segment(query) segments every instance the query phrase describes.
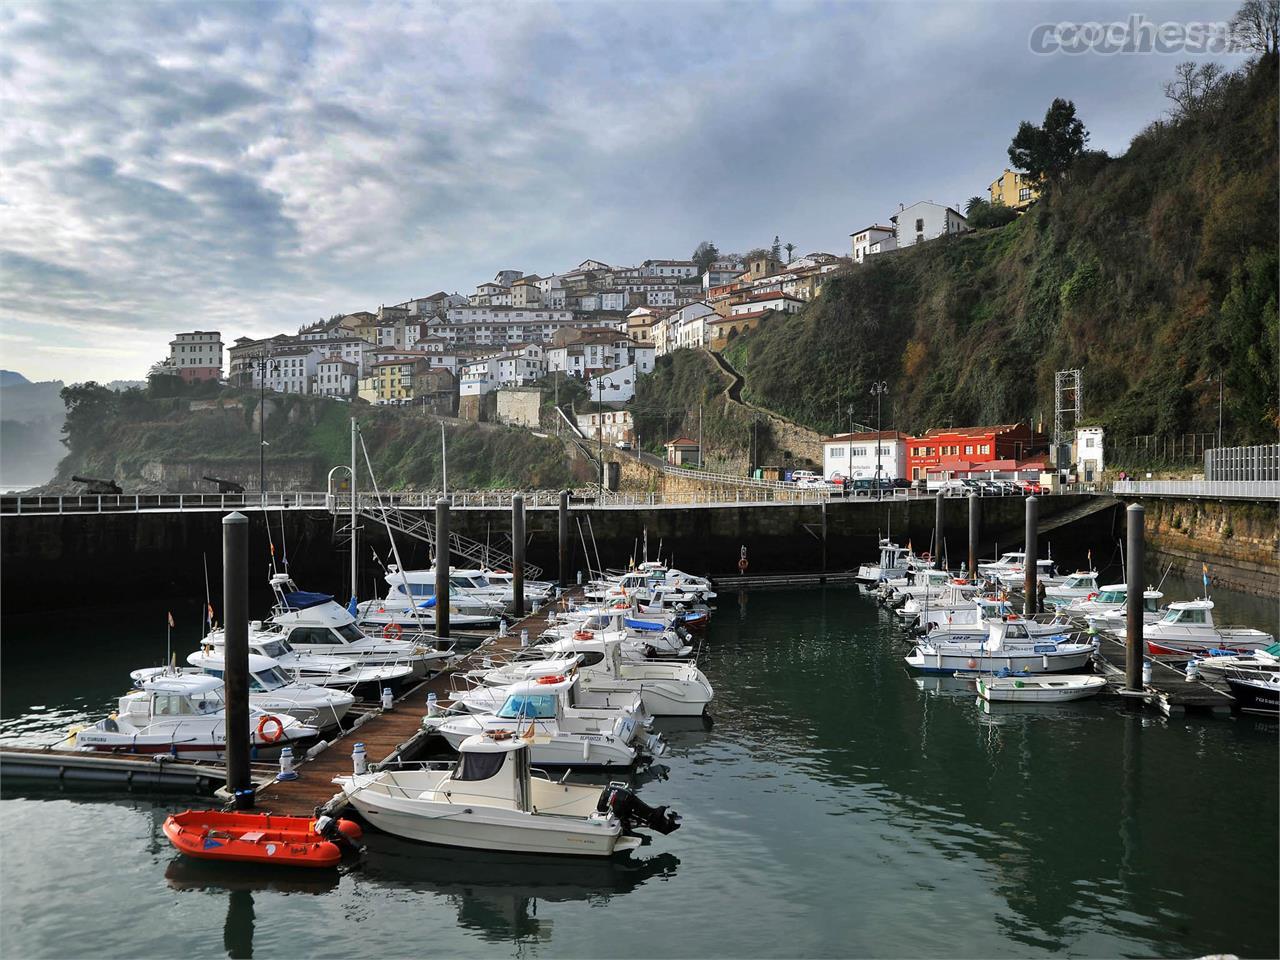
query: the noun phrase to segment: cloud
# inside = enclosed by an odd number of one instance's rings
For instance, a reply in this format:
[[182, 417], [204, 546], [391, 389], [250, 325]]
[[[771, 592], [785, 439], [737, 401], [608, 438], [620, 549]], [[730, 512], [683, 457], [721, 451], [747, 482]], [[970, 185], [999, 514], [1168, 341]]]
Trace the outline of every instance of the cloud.
[[[1162, 108], [1158, 82], [1172, 69], [1171, 57], [1035, 58], [1026, 49], [1030, 28], [1041, 20], [1115, 18], [1106, 5], [797, 3], [754, 4], [200, 3], [18, 3], [0, 8], [0, 82], [6, 96], [1, 154], [0, 323], [37, 338], [26, 367], [41, 377], [57, 374], [77, 327], [106, 345], [118, 332], [136, 354], [101, 353], [101, 378], [140, 375], [178, 329], [221, 328], [225, 338], [293, 329], [316, 318], [442, 289], [465, 291], [503, 266], [546, 273], [593, 255], [617, 262], [686, 254], [703, 238], [742, 250], [780, 235], [803, 250], [844, 250], [850, 231], [920, 197], [956, 202], [981, 191], [1005, 164], [1005, 146], [1019, 119], [1039, 117], [1054, 95], [1075, 98], [1098, 146], [1116, 151]], [[1229, 17], [1235, 4], [1146, 6], [1155, 20]]]

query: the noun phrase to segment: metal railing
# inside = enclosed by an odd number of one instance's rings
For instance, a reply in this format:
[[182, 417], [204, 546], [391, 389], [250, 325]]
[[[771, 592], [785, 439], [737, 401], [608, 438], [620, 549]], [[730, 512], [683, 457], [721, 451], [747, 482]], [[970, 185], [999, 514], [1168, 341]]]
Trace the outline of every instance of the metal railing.
[[326, 509], [326, 494], [319, 492], [279, 492], [262, 494], [147, 494], [45, 496], [0, 496], [0, 515], [86, 513], [116, 513], [299, 509]]
[[1119, 480], [1114, 483], [1113, 492], [1117, 495], [1156, 495], [1261, 500], [1280, 500], [1280, 481], [1237, 481], [1155, 480], [1149, 481]]

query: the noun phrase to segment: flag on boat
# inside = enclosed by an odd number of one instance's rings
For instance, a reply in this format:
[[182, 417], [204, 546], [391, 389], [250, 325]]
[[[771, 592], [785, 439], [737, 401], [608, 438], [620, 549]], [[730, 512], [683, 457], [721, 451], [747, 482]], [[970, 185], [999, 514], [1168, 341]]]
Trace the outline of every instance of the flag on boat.
[[171, 612], [167, 612], [167, 618], [168, 626], [171, 628], [175, 627], [175, 623], [174, 618]]
[[357, 599], [353, 593], [346, 608], [348, 612], [354, 619], [357, 615], [358, 611]]
[[275, 554], [273, 541], [269, 541], [269, 548], [270, 555], [273, 559]]
[[1204, 586], [1207, 590], [1210, 584], [1209, 569], [1206, 563], [1202, 563], [1202, 577]]
[[207, 623], [212, 624], [214, 620], [214, 611], [210, 602], [207, 606]]

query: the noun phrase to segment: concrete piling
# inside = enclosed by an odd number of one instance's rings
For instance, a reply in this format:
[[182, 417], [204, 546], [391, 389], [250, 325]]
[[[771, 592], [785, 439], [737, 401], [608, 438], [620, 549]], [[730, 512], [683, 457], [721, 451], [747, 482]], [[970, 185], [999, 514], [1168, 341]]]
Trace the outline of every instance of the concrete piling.
[[447, 639], [450, 634], [450, 589], [449, 580], [451, 560], [450, 551], [450, 522], [449, 501], [442, 496], [436, 500], [435, 608], [436, 636]]
[[513, 616], [517, 619], [524, 617], [526, 608], [524, 590], [524, 570], [526, 542], [524, 500], [522, 495], [518, 493], [512, 497], [511, 537], [512, 541], [512, 568]]
[[1137, 691], [1142, 689], [1142, 668], [1144, 656], [1143, 605], [1144, 528], [1145, 512], [1143, 505], [1135, 503], [1129, 505], [1126, 510], [1127, 540], [1126, 575], [1126, 686], [1128, 690]]
[[968, 497], [969, 505], [968, 528], [968, 575], [972, 578], [976, 578], [980, 532], [980, 517], [981, 503], [979, 495], [971, 492]]
[[569, 568], [569, 490], [563, 490], [560, 494], [558, 513], [558, 540], [559, 582], [562, 589], [568, 589], [572, 584], [571, 572]]
[[1029, 617], [1035, 614], [1037, 610], [1038, 508], [1038, 498], [1033, 495], [1027, 497], [1025, 501], [1024, 614]]
[[248, 519], [243, 513], [233, 512], [223, 518], [224, 682], [226, 745], [226, 787], [240, 808], [252, 807], [253, 803], [250, 763], [251, 744], [249, 703], [248, 632]]

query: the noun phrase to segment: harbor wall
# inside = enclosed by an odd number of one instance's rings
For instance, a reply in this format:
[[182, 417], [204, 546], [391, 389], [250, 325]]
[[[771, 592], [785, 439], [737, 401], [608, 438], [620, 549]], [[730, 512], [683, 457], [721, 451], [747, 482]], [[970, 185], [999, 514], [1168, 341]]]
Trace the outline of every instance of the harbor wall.
[[1217, 501], [1199, 498], [1144, 497], [1139, 500], [1145, 507], [1146, 534], [1149, 554], [1163, 565], [1172, 563], [1175, 572], [1197, 579], [1202, 575], [1202, 564], [1208, 564], [1213, 582], [1232, 589], [1261, 596], [1280, 597], [1280, 504], [1243, 501]]
[[[650, 557], [661, 555], [689, 572], [714, 575], [736, 574], [740, 548], [746, 546], [749, 574], [847, 570], [875, 557], [878, 537], [889, 535], [921, 552], [930, 547], [934, 517], [933, 498], [878, 503], [862, 500], [796, 505], [613, 509], [573, 507], [570, 522], [570, 557], [574, 571], [596, 567], [596, 552], [605, 567], [624, 567], [647, 535]], [[162, 607], [168, 597], [203, 598], [205, 559], [215, 594], [221, 581], [221, 515], [216, 512], [7, 516], [0, 520], [0, 602], [11, 612], [133, 601], [152, 595]], [[347, 547], [335, 541], [336, 520], [325, 512], [285, 511], [268, 514], [270, 537], [262, 513], [250, 513], [250, 576], [254, 611], [264, 610], [270, 597], [266, 584], [274, 550], [277, 564], [285, 562], [303, 587], [347, 596], [349, 561]], [[1054, 556], [1063, 565], [1084, 564], [1086, 550], [1114, 542], [1123, 522], [1117, 506], [1055, 530], [1049, 536]], [[1021, 497], [983, 499], [983, 553], [1016, 546], [1021, 542], [1024, 508]], [[529, 509], [527, 560], [541, 567], [546, 580], [557, 576], [557, 517], [555, 509]], [[454, 510], [450, 524], [455, 532], [481, 542], [496, 542], [510, 531], [510, 510]], [[360, 555], [362, 599], [385, 587], [372, 553], [389, 563], [391, 546], [381, 525], [365, 519]], [[959, 498], [944, 502], [944, 541], [954, 567], [963, 562], [967, 549], [967, 502]], [[430, 561], [426, 543], [401, 535], [396, 542], [406, 566], [426, 566]], [[1046, 519], [1080, 505], [1081, 496], [1042, 497], [1041, 517]]]

